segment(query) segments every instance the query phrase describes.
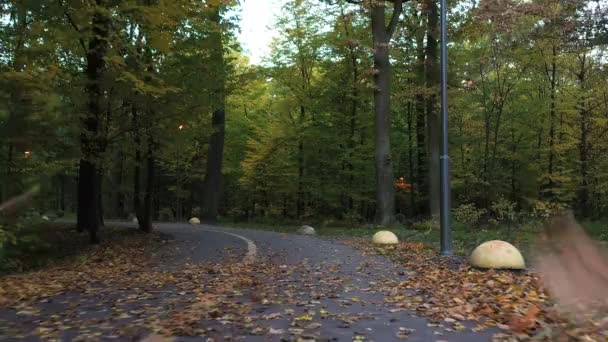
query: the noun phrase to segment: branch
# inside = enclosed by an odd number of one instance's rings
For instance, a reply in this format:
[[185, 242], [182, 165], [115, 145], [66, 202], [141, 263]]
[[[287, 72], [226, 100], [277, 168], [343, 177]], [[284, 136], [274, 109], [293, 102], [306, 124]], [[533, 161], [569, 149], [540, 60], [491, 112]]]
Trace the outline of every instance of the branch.
[[[81, 35], [83, 33], [82, 32], [73, 19], [69, 13], [67, 9], [64, 9], [64, 13], [69, 22], [74, 29]], [[79, 40], [80, 44], [83, 49], [85, 53], [85, 56], [88, 52], [88, 50], [84, 41], [81, 36], [79, 36]]]
[[394, 2], [394, 6], [392, 16], [389, 24], [387, 28], [387, 40], [390, 41], [393, 35], [399, 20], [399, 18], [403, 10], [403, 0], [395, 0]]

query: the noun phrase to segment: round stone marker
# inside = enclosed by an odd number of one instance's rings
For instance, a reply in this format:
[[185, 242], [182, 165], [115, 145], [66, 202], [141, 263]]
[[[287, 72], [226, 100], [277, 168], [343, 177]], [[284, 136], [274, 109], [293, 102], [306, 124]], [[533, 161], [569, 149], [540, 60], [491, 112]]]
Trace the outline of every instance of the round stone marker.
[[507, 242], [499, 240], [494, 240], [481, 243], [472, 253], [470, 257], [470, 264], [476, 267], [487, 269], [525, 269], [525, 262], [523, 257], [519, 250], [511, 244]]
[[315, 229], [313, 227], [306, 225], [305, 225], [298, 229], [298, 233], [304, 235], [315, 235], [316, 233]]
[[398, 244], [398, 240], [397, 236], [393, 233], [389, 231], [379, 231], [375, 233], [372, 239], [373, 243], [383, 245], [389, 245]]

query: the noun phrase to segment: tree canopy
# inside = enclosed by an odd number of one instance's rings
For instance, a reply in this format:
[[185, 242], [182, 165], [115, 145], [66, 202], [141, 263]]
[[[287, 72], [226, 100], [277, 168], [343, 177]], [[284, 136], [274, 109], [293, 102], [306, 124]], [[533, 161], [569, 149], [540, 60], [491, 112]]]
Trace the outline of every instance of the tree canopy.
[[[36, 208], [41, 212], [77, 213], [79, 230], [89, 230], [93, 241], [104, 217], [137, 218], [142, 230], [150, 230], [152, 220], [181, 220], [200, 215], [211, 221], [228, 217], [238, 220], [311, 222], [388, 223], [437, 215], [438, 202], [438, 162], [439, 144], [438, 3], [434, 1], [351, 1], [287, 0], [273, 26], [278, 34], [262, 64], [251, 65], [238, 44], [238, 4], [232, 1], [68, 0], [49, 2], [4, 0], [0, 2], [0, 142], [1, 197], [3, 201], [23, 193], [34, 184], [42, 185]], [[606, 52], [608, 28], [605, 2], [588, 0], [549, 1], [450, 1], [449, 20], [449, 111], [453, 208], [476, 217], [499, 219], [511, 210], [524, 216], [545, 215], [556, 208], [571, 207], [585, 219], [608, 216], [608, 94]]]

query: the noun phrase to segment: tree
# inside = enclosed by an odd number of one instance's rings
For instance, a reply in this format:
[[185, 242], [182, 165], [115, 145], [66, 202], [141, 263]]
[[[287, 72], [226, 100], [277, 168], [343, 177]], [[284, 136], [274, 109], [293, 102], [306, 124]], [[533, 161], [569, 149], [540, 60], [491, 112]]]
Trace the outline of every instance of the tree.
[[[106, 64], [105, 60], [108, 48], [108, 40], [111, 21], [108, 11], [108, 3], [104, 0], [97, 0], [92, 9], [93, 14], [91, 28], [92, 35], [89, 39], [86, 55], [86, 85], [85, 90], [88, 97], [87, 113], [83, 115], [81, 133], [81, 157], [79, 167], [77, 227], [80, 231], [89, 230], [91, 242], [95, 243], [99, 241], [97, 234], [100, 225], [101, 209], [101, 187], [100, 160], [105, 149], [105, 144], [102, 140], [100, 127], [103, 110], [104, 89], [102, 83], [105, 72]], [[69, 17], [67, 10], [65, 15]]]
[[225, 124], [225, 100], [226, 94], [225, 85], [226, 75], [224, 59], [224, 49], [221, 16], [222, 7], [218, 5], [212, 8], [210, 17], [214, 26], [210, 35], [211, 45], [212, 61], [215, 66], [215, 70], [213, 84], [214, 89], [212, 94], [213, 98], [212, 119], [212, 133], [210, 138], [204, 185], [204, 198], [203, 202], [204, 208], [202, 218], [211, 222], [215, 222], [218, 217], [218, 213], [222, 189], [222, 165], [224, 154]]
[[[395, 192], [393, 186], [394, 178], [390, 139], [390, 113], [391, 109], [390, 102], [391, 95], [390, 90], [391, 77], [390, 68], [390, 42], [397, 26], [403, 9], [403, 0], [389, 1], [393, 4], [390, 22], [386, 25], [386, 2], [382, 0], [373, 1], [364, 1], [362, 5], [368, 8], [371, 21], [374, 67], [374, 125], [375, 129], [374, 134], [375, 149], [374, 155], [376, 174], [376, 215], [378, 223], [385, 225], [393, 222], [395, 207]], [[347, 1], [353, 3], [360, 3], [356, 1]]]
[[[67, 0], [51, 2], [5, 0], [0, 3], [0, 158], [2, 198], [25, 191], [34, 182], [42, 184], [36, 210], [49, 214], [79, 209], [79, 228], [88, 229], [94, 242], [104, 216], [121, 218], [135, 212], [141, 231], [151, 231], [153, 220], [179, 220], [200, 214], [209, 222], [224, 214], [240, 219], [304, 222], [329, 225], [338, 221], [356, 225], [366, 222], [391, 223], [396, 211], [400, 221], [429, 216], [436, 211], [436, 166], [438, 73], [437, 69], [437, 2], [292, 0], [285, 4], [275, 26], [278, 34], [263, 65], [250, 65], [233, 36], [237, 21], [230, 1], [95, 1]], [[581, 217], [600, 218], [608, 215], [608, 120], [605, 3], [585, 0], [560, 2], [484, 0], [478, 3], [457, 0], [450, 14], [450, 146], [455, 153], [452, 166], [455, 206], [477, 207], [498, 218], [501, 205], [531, 214], [560, 207], [573, 207]]]

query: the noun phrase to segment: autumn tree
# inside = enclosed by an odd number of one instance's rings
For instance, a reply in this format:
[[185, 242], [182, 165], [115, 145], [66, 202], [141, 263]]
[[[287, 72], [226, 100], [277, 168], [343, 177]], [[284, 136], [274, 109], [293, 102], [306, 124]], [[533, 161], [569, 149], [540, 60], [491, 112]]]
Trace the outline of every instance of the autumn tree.
[[374, 155], [376, 174], [376, 216], [379, 223], [384, 225], [392, 223], [394, 219], [395, 204], [393, 184], [394, 180], [390, 138], [390, 128], [391, 124], [390, 115], [391, 110], [390, 101], [391, 94], [390, 89], [391, 78], [390, 65], [390, 42], [397, 26], [403, 9], [403, 0], [389, 1], [391, 11], [388, 25], [386, 17], [387, 6], [385, 0], [363, 1], [349, 1], [351, 3], [360, 4], [368, 11], [370, 18], [373, 49], [374, 71], [374, 111], [375, 115], [374, 122], [374, 136], [375, 148]]

